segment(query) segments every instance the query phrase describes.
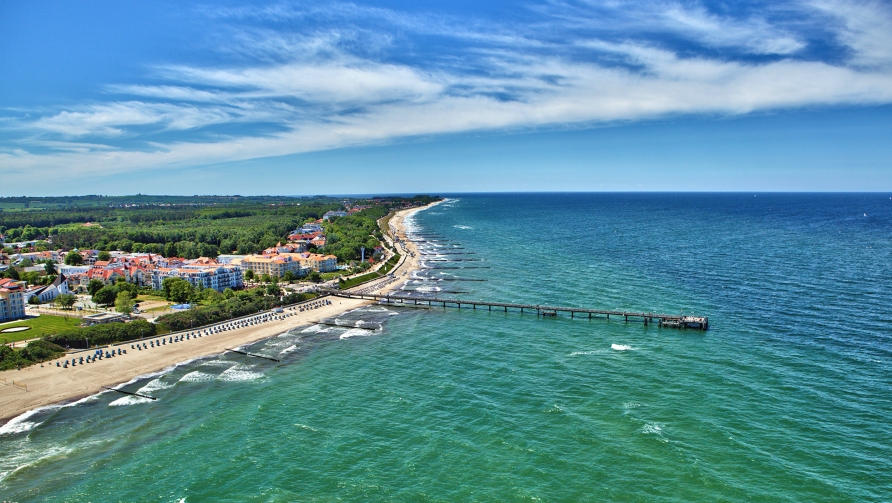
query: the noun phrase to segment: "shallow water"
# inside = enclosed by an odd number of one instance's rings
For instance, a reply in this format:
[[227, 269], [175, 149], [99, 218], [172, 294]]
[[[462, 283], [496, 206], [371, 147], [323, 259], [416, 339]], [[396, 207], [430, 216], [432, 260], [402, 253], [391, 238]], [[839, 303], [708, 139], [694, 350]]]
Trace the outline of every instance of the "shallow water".
[[339, 326], [306, 326], [249, 347], [251, 352], [283, 359], [280, 364], [230, 353], [192, 362], [126, 386], [159, 398], [156, 402], [107, 392], [67, 407], [53, 407], [18, 419], [0, 429], [0, 496], [13, 501], [288, 501], [300, 500], [673, 501], [887, 501], [891, 498], [892, 336], [886, 320], [891, 303], [892, 203], [888, 195], [671, 194], [463, 195], [413, 218], [413, 231], [426, 237], [421, 249], [431, 268], [406, 288], [420, 297], [436, 295], [515, 302], [709, 315], [710, 331], [685, 331], [603, 319], [538, 318], [533, 314], [375, 306], [338, 318]]

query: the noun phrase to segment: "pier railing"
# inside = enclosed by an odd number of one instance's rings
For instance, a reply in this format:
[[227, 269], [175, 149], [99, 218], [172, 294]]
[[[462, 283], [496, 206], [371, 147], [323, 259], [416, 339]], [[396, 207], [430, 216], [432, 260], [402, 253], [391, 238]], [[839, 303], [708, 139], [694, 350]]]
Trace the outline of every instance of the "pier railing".
[[420, 298], [397, 294], [384, 294], [358, 293], [334, 290], [324, 290], [331, 295], [346, 298], [372, 300], [390, 304], [417, 306], [437, 306], [459, 308], [487, 308], [490, 312], [494, 308], [502, 308], [506, 313], [510, 310], [524, 312], [534, 312], [540, 316], [556, 316], [561, 313], [569, 314], [571, 318], [584, 317], [590, 319], [594, 317], [621, 318], [625, 321], [642, 321], [645, 326], [656, 323], [661, 327], [680, 328], [690, 328], [702, 330], [708, 330], [708, 317], [704, 316], [682, 315], [594, 309], [574, 307], [540, 305], [494, 302], [479, 300], [435, 298]]

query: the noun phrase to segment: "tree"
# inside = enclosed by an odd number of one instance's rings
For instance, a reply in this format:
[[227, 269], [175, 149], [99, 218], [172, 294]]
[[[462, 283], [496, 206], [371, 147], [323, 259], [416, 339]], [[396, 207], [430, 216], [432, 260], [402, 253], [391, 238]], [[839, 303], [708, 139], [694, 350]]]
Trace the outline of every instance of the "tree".
[[128, 315], [132, 312], [133, 308], [133, 300], [129, 292], [125, 291], [122, 291], [117, 294], [115, 301], [115, 308], [117, 312]]
[[83, 264], [83, 257], [77, 252], [72, 250], [67, 253], [63, 262], [67, 265], [78, 266]]
[[308, 280], [311, 282], [315, 283], [319, 283], [322, 281], [322, 277], [320, 273], [317, 271], [312, 271], [308, 276]]
[[28, 304], [32, 305], [36, 305], [40, 303], [40, 300], [37, 295], [34, 295], [28, 298]]
[[271, 278], [269, 274], [263, 274], [260, 279], [261, 282], [265, 283], [269, 283], [271, 282]]
[[251, 281], [253, 280], [255, 276], [253, 270], [249, 270], [251, 269], [247, 270], [246, 270], [244, 274], [246, 280]]
[[162, 288], [166, 299], [174, 302], [181, 303], [187, 302], [194, 292], [194, 288], [189, 282], [182, 278], [174, 277], [164, 278], [162, 282]]
[[45, 264], [45, 270], [47, 275], [53, 275], [57, 273], [54, 263], [51, 260], [47, 260]]
[[97, 258], [98, 261], [107, 261], [111, 260], [111, 256], [109, 252], [104, 250], [103, 250], [98, 253]]
[[288, 283], [292, 283], [296, 278], [293, 272], [289, 270], [285, 272], [283, 276], [283, 280], [287, 281]]
[[173, 257], [177, 256], [177, 248], [175, 243], [171, 242], [164, 244], [164, 256], [170, 258], [168, 257]]
[[55, 301], [57, 305], [64, 309], [71, 309], [77, 300], [76, 296], [72, 294], [62, 294], [56, 297]]
[[99, 290], [92, 296], [92, 300], [97, 304], [105, 306], [110, 306], [114, 304], [118, 293], [117, 289], [113, 286], [109, 285], [110, 286], [104, 286]]
[[96, 294], [99, 290], [105, 286], [102, 281], [94, 278], [90, 280], [87, 286], [87, 292], [92, 296]]

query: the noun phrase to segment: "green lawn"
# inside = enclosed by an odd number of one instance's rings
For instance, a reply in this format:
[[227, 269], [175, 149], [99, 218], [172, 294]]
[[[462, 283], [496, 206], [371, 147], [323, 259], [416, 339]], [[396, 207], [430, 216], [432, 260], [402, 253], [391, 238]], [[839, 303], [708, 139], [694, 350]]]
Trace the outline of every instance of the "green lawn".
[[0, 342], [4, 341], [8, 343], [18, 341], [36, 338], [46, 335], [54, 334], [64, 329], [78, 327], [81, 323], [81, 319], [73, 316], [69, 317], [41, 314], [40, 316], [9, 323], [0, 324], [0, 330], [4, 330], [9, 328], [26, 326], [31, 328], [30, 330], [8, 333], [0, 333]]
[[139, 302], [157, 301], [164, 302], [168, 301], [163, 297], [158, 295], [150, 294], [146, 294], [140, 293], [135, 300]]

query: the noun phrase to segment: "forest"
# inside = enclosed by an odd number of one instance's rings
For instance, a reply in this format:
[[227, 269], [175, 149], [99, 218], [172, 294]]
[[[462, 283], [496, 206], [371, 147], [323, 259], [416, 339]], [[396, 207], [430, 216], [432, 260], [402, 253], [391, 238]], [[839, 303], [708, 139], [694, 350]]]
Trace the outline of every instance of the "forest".
[[324, 223], [328, 242], [322, 252], [337, 255], [340, 261], [358, 260], [362, 245], [370, 250], [378, 245], [376, 219], [407, 203], [428, 203], [438, 198], [428, 196], [359, 198], [289, 197], [196, 196], [188, 197], [136, 195], [116, 197], [84, 196], [77, 198], [0, 198], [0, 232], [7, 242], [39, 240], [37, 248], [56, 249], [89, 249], [132, 252], [147, 252], [188, 258], [215, 257], [219, 254], [253, 254], [284, 241], [289, 233], [303, 224], [321, 218], [325, 212], [353, 207], [367, 208], [349, 216], [336, 218]]

